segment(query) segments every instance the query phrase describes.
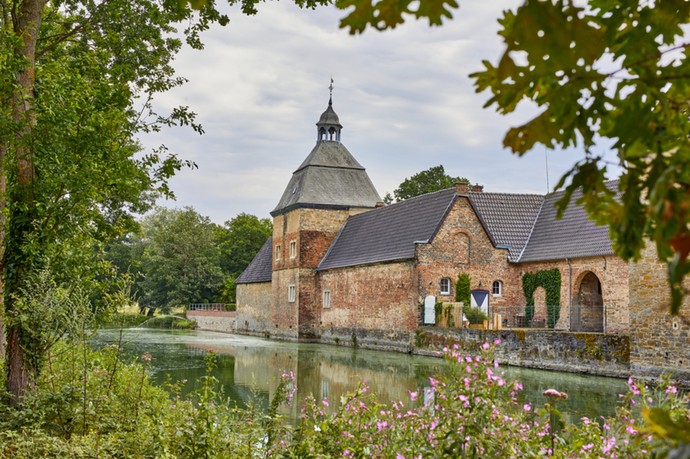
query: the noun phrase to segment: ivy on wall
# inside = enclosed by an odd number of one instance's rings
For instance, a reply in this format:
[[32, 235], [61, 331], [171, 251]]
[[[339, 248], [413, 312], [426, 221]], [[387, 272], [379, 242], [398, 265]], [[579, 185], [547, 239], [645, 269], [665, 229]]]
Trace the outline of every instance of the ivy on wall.
[[526, 321], [530, 324], [534, 314], [534, 292], [537, 287], [543, 287], [546, 293], [547, 315], [547, 323], [549, 328], [554, 328], [559, 318], [560, 312], [561, 272], [555, 268], [550, 270], [542, 270], [535, 273], [525, 273], [522, 278], [524, 295], [526, 300]]

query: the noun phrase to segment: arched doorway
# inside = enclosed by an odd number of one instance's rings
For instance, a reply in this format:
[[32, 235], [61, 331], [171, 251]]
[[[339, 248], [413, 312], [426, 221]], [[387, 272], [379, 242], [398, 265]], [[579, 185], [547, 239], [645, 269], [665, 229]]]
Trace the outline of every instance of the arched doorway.
[[572, 315], [572, 329], [575, 331], [600, 332], [604, 331], [604, 314], [602, 290], [601, 282], [593, 272], [588, 271], [583, 276], [577, 289], [577, 295], [574, 299]]

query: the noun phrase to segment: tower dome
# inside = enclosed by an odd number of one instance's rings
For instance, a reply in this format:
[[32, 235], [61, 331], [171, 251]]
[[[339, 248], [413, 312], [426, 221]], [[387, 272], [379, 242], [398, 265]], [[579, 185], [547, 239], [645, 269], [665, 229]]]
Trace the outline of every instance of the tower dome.
[[331, 80], [329, 101], [327, 109], [322, 113], [319, 120], [316, 124], [317, 128], [317, 142], [324, 141], [333, 141], [340, 142], [340, 133], [343, 127], [340, 123], [339, 119], [332, 106], [332, 99], [333, 81]]

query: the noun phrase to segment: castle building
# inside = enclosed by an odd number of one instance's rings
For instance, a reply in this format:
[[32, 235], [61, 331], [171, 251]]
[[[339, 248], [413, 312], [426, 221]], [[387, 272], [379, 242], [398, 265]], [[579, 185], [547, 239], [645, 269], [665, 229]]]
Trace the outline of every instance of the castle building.
[[[474, 290], [486, 291], [492, 313], [501, 315], [503, 327], [535, 326], [565, 330], [623, 333], [629, 331], [628, 296], [628, 265], [613, 253], [607, 228], [595, 225], [580, 206], [570, 205], [561, 219], [556, 218], [555, 204], [562, 196], [561, 191], [545, 195], [484, 192], [482, 186], [465, 184], [384, 206], [365, 170], [341, 142], [342, 127], [331, 100], [317, 123], [317, 144], [294, 173], [273, 212], [273, 234], [237, 282], [237, 326], [240, 331], [290, 338], [315, 339], [326, 333], [360, 330], [414, 331], [423, 322], [421, 306], [429, 295], [442, 302], [455, 302], [455, 282], [461, 272], [469, 275]], [[524, 275], [550, 271], [553, 283], [541, 282], [539, 275], [531, 298], [526, 299], [523, 287]], [[547, 304], [547, 298], [557, 298], [557, 304]]]

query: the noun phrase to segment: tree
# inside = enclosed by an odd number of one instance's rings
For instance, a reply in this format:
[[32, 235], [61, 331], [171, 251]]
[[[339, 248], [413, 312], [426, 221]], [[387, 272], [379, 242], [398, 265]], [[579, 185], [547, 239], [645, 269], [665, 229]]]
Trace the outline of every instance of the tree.
[[220, 265], [220, 251], [216, 243], [217, 226], [191, 208], [171, 209], [158, 207], [142, 220], [142, 237], [134, 244], [142, 247], [133, 249], [141, 252], [141, 276], [138, 282], [139, 305], [153, 309], [160, 309], [166, 312], [175, 307], [195, 302], [213, 302], [219, 295], [223, 280], [223, 275]]
[[[679, 0], [644, 1], [636, 0], [525, 0], [515, 11], [505, 11], [499, 21], [505, 50], [495, 64], [485, 59], [483, 70], [473, 74], [477, 91], [489, 91], [492, 95], [486, 104], [502, 114], [513, 112], [521, 103], [535, 105], [541, 110], [536, 117], [506, 133], [503, 144], [516, 154], [524, 155], [538, 143], [550, 148], [582, 147], [585, 155], [561, 179], [556, 188], [564, 187], [566, 192], [558, 207], [562, 214], [575, 190], [583, 190], [582, 205], [596, 221], [609, 226], [615, 250], [624, 260], [637, 259], [648, 240], [655, 244], [659, 259], [667, 264], [671, 296], [670, 313], [677, 314], [687, 291], [682, 282], [690, 271], [690, 78], [690, 42], [686, 37], [690, 19], [690, 3]], [[383, 0], [368, 2], [357, 0], [340, 0], [336, 5], [349, 11], [340, 24], [352, 33], [361, 33], [368, 27], [383, 30], [403, 23], [406, 15], [428, 19], [430, 24], [440, 25], [458, 5], [454, 0], [431, 1]], [[617, 166], [623, 169], [616, 191], [606, 187], [607, 162], [594, 150], [600, 145], [608, 149], [610, 144], [618, 157]]]
[[[394, 192], [396, 201], [400, 201], [424, 194], [433, 192], [453, 187], [457, 183], [461, 182], [470, 183], [466, 178], [458, 177], [452, 177], [446, 174], [443, 166], [439, 165], [418, 173], [404, 180]], [[389, 200], [388, 203], [392, 202], [389, 192], [383, 200]]]
[[267, 240], [272, 234], [272, 223], [270, 219], [266, 218], [261, 219], [253, 215], [242, 213], [225, 223], [223, 228], [219, 228], [217, 239], [222, 256], [221, 265], [226, 274], [238, 277], [250, 263]]
[[[37, 273], [49, 268], [59, 285], [93, 279], [94, 257], [103, 241], [126, 232], [132, 221], [131, 213], [143, 210], [150, 204], [151, 191], [171, 196], [166, 180], [186, 163], [162, 148], [142, 155], [135, 136], [168, 125], [188, 125], [201, 132], [188, 108], [182, 107], [162, 115], [153, 111], [153, 96], [185, 82], [175, 75], [170, 63], [183, 42], [174, 36], [175, 24], [184, 24], [184, 36], [188, 44], [201, 49], [200, 33], [214, 23], [227, 24], [228, 18], [218, 12], [213, 1], [195, 2], [196, 12], [186, 1], [122, 0], [82, 1], [0, 0], [0, 237], [3, 316], [7, 327], [6, 386], [16, 404], [36, 379], [41, 365], [41, 349], [27, 322], [19, 321], [21, 300]], [[245, 15], [256, 13], [255, 0], [228, 1], [240, 4]], [[313, 7], [321, 0], [297, 0], [298, 5]]]

